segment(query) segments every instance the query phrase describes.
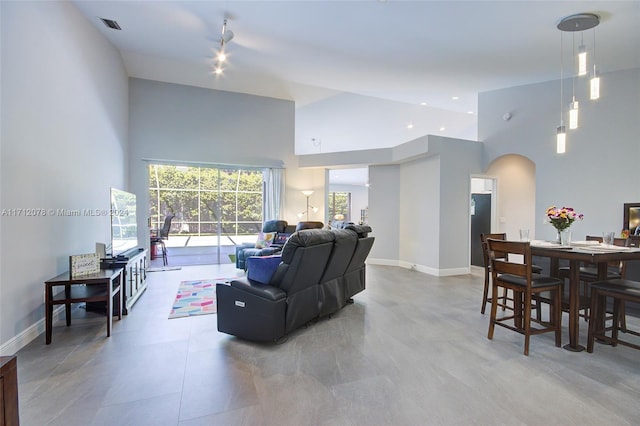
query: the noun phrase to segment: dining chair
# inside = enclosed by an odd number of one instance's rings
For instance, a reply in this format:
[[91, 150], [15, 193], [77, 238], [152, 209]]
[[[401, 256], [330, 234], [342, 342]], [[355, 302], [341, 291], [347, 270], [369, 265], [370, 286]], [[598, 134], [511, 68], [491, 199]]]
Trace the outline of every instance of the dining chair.
[[[487, 243], [487, 239], [491, 239], [506, 240], [506, 233], [482, 233], [480, 235], [482, 251], [483, 251], [484, 268], [484, 280], [483, 297], [481, 309], [481, 314], [485, 315], [485, 310], [487, 303], [491, 303], [492, 299], [488, 296], [491, 278], [491, 268], [488, 248]], [[504, 288], [502, 296], [500, 298], [501, 302], [499, 304], [503, 311], [508, 307], [507, 302], [514, 300], [508, 297], [506, 288]], [[500, 253], [495, 253], [498, 258], [504, 254]], [[506, 258], [506, 253], [503, 257]]]
[[628, 239], [627, 246], [636, 248], [640, 247], [640, 236], [629, 236]]
[[[489, 254], [486, 241], [488, 239], [507, 240], [506, 233], [482, 233], [480, 236], [483, 253], [484, 267], [484, 279], [483, 298], [481, 310], [481, 314], [485, 314], [485, 310], [487, 303], [491, 303], [491, 298], [488, 296], [491, 279], [491, 268]], [[507, 309], [513, 309], [507, 302], [514, 300], [508, 296], [508, 291], [504, 287], [502, 296], [500, 296], [501, 301], [499, 304], [503, 311]], [[540, 273], [543, 269], [534, 263], [531, 270], [535, 273]], [[506, 260], [507, 254], [496, 253], [497, 257], [503, 255]]]
[[[596, 339], [605, 343], [609, 343], [613, 346], [620, 344], [631, 347], [636, 349], [640, 349], [640, 345], [620, 338], [619, 331], [623, 331], [628, 334], [640, 336], [639, 332], [630, 330], [626, 328], [624, 317], [625, 317], [624, 307], [626, 302], [640, 303], [640, 282], [622, 279], [615, 279], [611, 280], [598, 281], [591, 284], [591, 301], [588, 336], [587, 343], [587, 352], [592, 353], [594, 348], [594, 343]], [[609, 318], [607, 316], [607, 297], [613, 298], [613, 315]], [[607, 328], [606, 324], [607, 318], [612, 320], [611, 326]], [[606, 335], [607, 331], [611, 332], [610, 336]]]
[[[512, 241], [493, 239], [487, 239], [492, 275], [492, 298], [488, 338], [493, 339], [495, 326], [498, 325], [519, 333], [525, 335], [524, 355], [529, 355], [530, 336], [548, 332], [555, 332], [555, 343], [557, 347], [561, 347], [561, 289], [562, 283], [560, 279], [533, 273], [531, 247], [529, 242]], [[549, 294], [550, 307], [548, 313], [548, 321], [544, 321], [540, 318], [532, 318], [531, 313], [535, 301], [534, 297], [539, 296], [542, 292]], [[498, 292], [501, 287], [511, 290], [513, 295], [513, 313], [509, 313], [497, 318], [498, 299]], [[522, 258], [522, 263], [509, 260], [512, 255], [517, 255]], [[506, 253], [506, 257], [501, 256]]]

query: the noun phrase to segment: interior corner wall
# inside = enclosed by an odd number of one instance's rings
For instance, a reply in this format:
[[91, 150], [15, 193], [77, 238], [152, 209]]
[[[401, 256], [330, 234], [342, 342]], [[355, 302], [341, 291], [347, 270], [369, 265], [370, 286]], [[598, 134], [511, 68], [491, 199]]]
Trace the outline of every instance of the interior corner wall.
[[108, 214], [91, 215], [92, 211], [110, 209], [110, 187], [124, 187], [126, 182], [127, 125], [128, 109], [128, 79], [119, 53], [77, 10], [70, 2], [4, 2], [0, 3], [1, 13], [1, 207], [3, 212], [0, 223], [0, 354], [12, 354], [44, 331], [43, 282], [67, 270], [69, 255], [95, 252], [95, 242], [108, 242], [110, 238], [110, 219]]
[[[129, 124], [130, 156], [129, 168], [131, 188], [138, 196], [138, 211], [148, 211], [148, 160], [203, 164], [218, 164], [266, 167], [285, 167], [287, 191], [284, 198], [288, 210], [291, 204], [298, 208], [307, 202], [297, 189], [307, 189], [310, 184], [320, 194], [324, 193], [323, 172], [298, 170], [294, 150], [294, 103], [290, 101], [133, 78], [130, 81], [130, 113]], [[147, 215], [141, 214], [138, 218], [139, 241], [148, 241]], [[287, 212], [284, 220], [295, 221], [298, 217]]]
[[440, 275], [454, 275], [468, 272], [470, 264], [470, 208], [471, 176], [482, 171], [483, 145], [479, 142], [429, 135], [429, 147], [438, 144], [441, 158], [440, 175], [441, 184], [440, 189], [440, 232], [439, 245], [440, 259], [438, 267]]
[[400, 239], [400, 222], [401, 200], [399, 188], [401, 188], [400, 165], [371, 165], [369, 169], [369, 224], [372, 229], [371, 236], [376, 237], [368, 260], [372, 263], [398, 266]]
[[[554, 81], [487, 92], [479, 94], [479, 136], [485, 147], [485, 166], [502, 155], [516, 153], [531, 159], [535, 164], [535, 205], [536, 239], [556, 239], [555, 230], [550, 226], [541, 226], [545, 218], [546, 208], [552, 205], [572, 207], [585, 215], [584, 221], [572, 224], [572, 230], [580, 239], [589, 234], [598, 236], [604, 231], [621, 231], [623, 224], [623, 204], [640, 201], [636, 180], [631, 177], [636, 170], [640, 151], [638, 140], [640, 126], [640, 68], [601, 74], [601, 98], [595, 101], [580, 98], [580, 128], [568, 131], [566, 154], [555, 154], [555, 131], [560, 119], [558, 100], [560, 92], [560, 81]], [[507, 121], [502, 119], [505, 112], [510, 112], [513, 117]], [[566, 93], [564, 105], [569, 105], [571, 93]], [[571, 87], [570, 80], [565, 80], [565, 87]]]
[[399, 257], [401, 265], [408, 267], [415, 265], [436, 276], [440, 261], [440, 249], [439, 244], [441, 233], [440, 215], [441, 205], [441, 168], [440, 155], [420, 158], [400, 164], [400, 203], [399, 226], [400, 244]]

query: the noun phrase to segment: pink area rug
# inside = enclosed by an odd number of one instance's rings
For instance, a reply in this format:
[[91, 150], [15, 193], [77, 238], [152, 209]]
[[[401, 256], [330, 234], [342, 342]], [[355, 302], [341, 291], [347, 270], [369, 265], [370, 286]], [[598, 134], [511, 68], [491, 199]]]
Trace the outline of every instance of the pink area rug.
[[216, 283], [225, 281], [223, 279], [211, 279], [207, 280], [182, 281], [179, 288], [168, 319], [216, 313]]

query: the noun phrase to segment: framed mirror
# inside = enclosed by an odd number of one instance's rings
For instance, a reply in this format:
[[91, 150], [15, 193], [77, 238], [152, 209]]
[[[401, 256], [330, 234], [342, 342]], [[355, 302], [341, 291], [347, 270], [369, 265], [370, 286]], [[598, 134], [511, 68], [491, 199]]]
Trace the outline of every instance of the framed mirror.
[[640, 235], [640, 203], [624, 203], [624, 218], [623, 229], [629, 229], [629, 235]]

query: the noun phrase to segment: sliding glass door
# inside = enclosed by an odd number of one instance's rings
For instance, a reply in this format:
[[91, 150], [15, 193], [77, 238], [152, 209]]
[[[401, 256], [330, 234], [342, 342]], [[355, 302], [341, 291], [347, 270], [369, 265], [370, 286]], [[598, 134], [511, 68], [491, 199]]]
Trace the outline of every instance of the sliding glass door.
[[209, 247], [207, 259], [214, 257], [207, 262], [204, 258], [202, 263], [225, 263], [230, 261], [227, 255], [235, 253], [235, 245], [245, 242], [254, 242], [263, 222], [263, 170], [217, 167], [198, 167], [157, 164], [149, 164], [149, 206], [150, 228], [161, 229], [166, 216], [174, 215], [168, 239], [165, 243], [176, 253], [182, 252], [186, 256], [191, 252], [203, 256], [206, 250], [186, 250], [195, 247]]

